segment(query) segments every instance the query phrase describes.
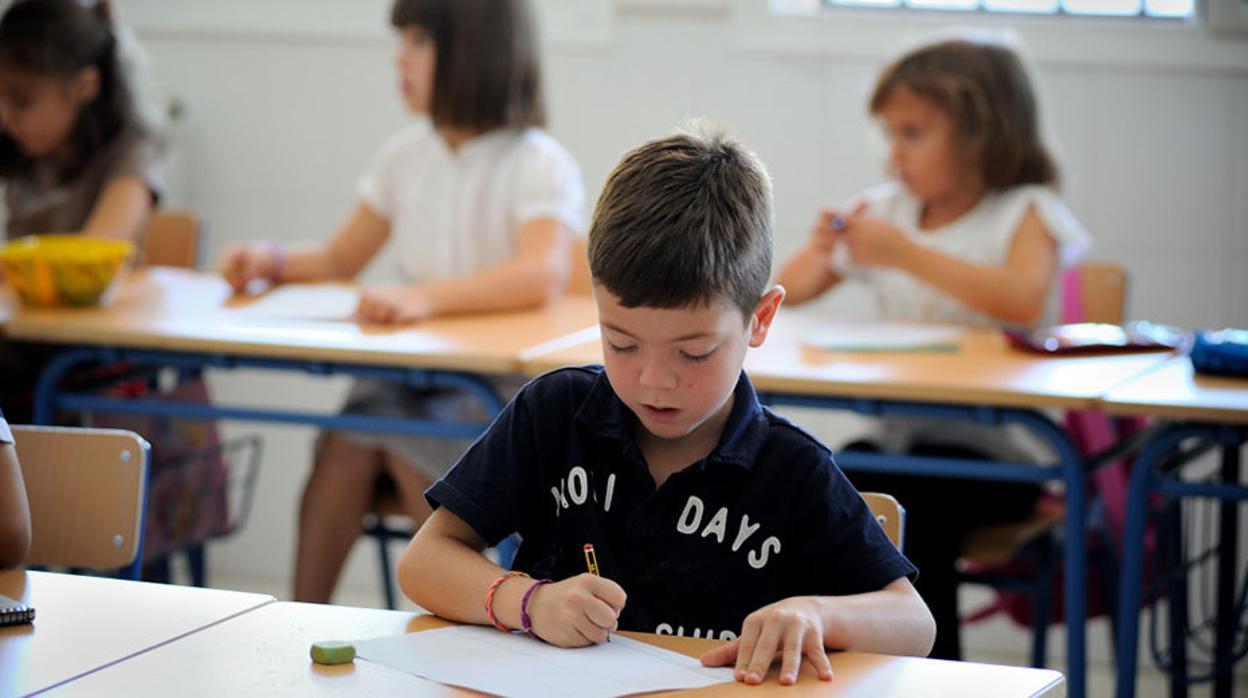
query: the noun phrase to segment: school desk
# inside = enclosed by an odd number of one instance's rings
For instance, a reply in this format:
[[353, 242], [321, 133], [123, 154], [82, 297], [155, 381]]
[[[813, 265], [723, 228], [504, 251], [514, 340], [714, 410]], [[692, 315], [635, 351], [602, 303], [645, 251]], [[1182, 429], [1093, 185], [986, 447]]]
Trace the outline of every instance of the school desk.
[[[1248, 488], [1241, 469], [1241, 450], [1248, 439], [1248, 379], [1195, 375], [1188, 357], [1176, 357], [1108, 392], [1101, 402], [1103, 411], [1113, 414], [1150, 416], [1158, 420], [1134, 463], [1129, 486], [1120, 583], [1117, 636], [1118, 677], [1117, 694], [1120, 698], [1134, 696], [1138, 646], [1140, 608], [1143, 585], [1143, 553], [1150, 499], [1158, 492], [1172, 499], [1196, 497], [1219, 500], [1217, 590], [1215, 661], [1228, 669], [1214, 683], [1214, 698], [1230, 698], [1235, 678], [1229, 667], [1236, 636], [1243, 633], [1242, 618], [1237, 621], [1235, 604], [1237, 553], [1240, 542], [1238, 506], [1248, 498]], [[1184, 648], [1188, 586], [1184, 575], [1171, 576], [1168, 590], [1172, 610], [1177, 610], [1182, 621], [1171, 624], [1168, 643], [1172, 648]], [[1216, 482], [1185, 480], [1183, 466], [1212, 448], [1220, 451], [1221, 465]], [[1180, 675], [1186, 672], [1186, 660], [1183, 652], [1170, 656]], [[1166, 524], [1175, 531], [1183, 531], [1176, 512]], [[1180, 684], [1171, 695], [1184, 695]]]
[[[36, 309], [11, 306], [3, 331], [9, 339], [67, 346], [46, 367], [36, 388], [35, 421], [46, 424], [55, 409], [152, 414], [175, 417], [272, 421], [326, 427], [457, 437], [476, 437], [483, 425], [239, 406], [175, 403], [153, 396], [137, 399], [104, 396], [80, 386], [68, 387], [64, 380], [78, 369], [99, 363], [128, 362], [138, 371], [171, 366], [185, 370], [245, 368], [376, 378], [419, 386], [465, 388], [480, 398], [492, 415], [503, 403], [484, 376], [515, 373], [524, 350], [539, 350], [549, 342], [587, 331], [597, 320], [590, 296], [567, 296], [540, 310], [446, 317], [403, 327], [364, 326], [345, 320], [280, 319], [249, 314], [244, 308], [254, 299], [234, 296], [219, 275], [154, 266], [131, 273], [108, 306], [82, 309]], [[326, 285], [308, 285], [311, 296]]]
[[[844, 452], [837, 454], [837, 462], [847, 470], [925, 474], [1039, 483], [1053, 480], [1063, 482], [1066, 511], [1085, 511], [1084, 463], [1065, 430], [1044, 411], [1051, 409], [1078, 410], [1094, 408], [1099, 397], [1117, 385], [1164, 362], [1169, 354], [1156, 352], [1106, 356], [1053, 357], [1031, 354], [1010, 348], [998, 330], [968, 329], [959, 332], [956, 351], [832, 352], [810, 345], [807, 340], [825, 331], [828, 325], [825, 316], [805, 310], [782, 310], [763, 346], [749, 351], [744, 366], [764, 403], [856, 411], [866, 415], [911, 415], [991, 424], [1018, 423], [1053, 448], [1057, 462], [1043, 465]], [[1066, 516], [1064, 543], [1068, 690], [1072, 696], [1083, 697], [1085, 682], [1086, 559], [1083, 517]], [[562, 365], [602, 362], [601, 343], [593, 340], [526, 359], [524, 372], [534, 375]]]
[[35, 623], [0, 628], [0, 696], [24, 695], [54, 686], [127, 659], [169, 641], [273, 601], [272, 597], [258, 594], [173, 586], [34, 571], [0, 571], [0, 593], [35, 607]]
[[[319, 666], [308, 660], [311, 643], [329, 639], [351, 640], [402, 634], [450, 625], [435, 617], [394, 611], [280, 602], [265, 605], [66, 685], [53, 695], [113, 695], [150, 696], [167, 695], [170, 686], [178, 686], [179, 696], [311, 696], [322, 695], [417, 696], [480, 695], [469, 691], [441, 685], [360, 659], [347, 665]], [[848, 696], [878, 698], [922, 695], [960, 697], [1062, 696], [1063, 678], [1055, 671], [853, 653], [830, 653], [836, 677], [832, 683], [820, 682], [806, 666], [795, 687], [778, 686], [774, 667], [766, 687], [723, 684], [683, 694], [702, 696]], [[697, 657], [717, 641], [628, 633], [633, 638]]]

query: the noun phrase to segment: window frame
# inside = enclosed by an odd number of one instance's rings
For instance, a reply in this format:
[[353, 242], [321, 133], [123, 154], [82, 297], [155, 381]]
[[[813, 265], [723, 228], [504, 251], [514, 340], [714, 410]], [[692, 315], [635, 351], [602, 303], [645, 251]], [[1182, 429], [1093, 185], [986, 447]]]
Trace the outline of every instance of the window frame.
[[772, 11], [769, 0], [723, 0], [731, 5], [734, 41], [743, 51], [788, 55], [827, 55], [880, 62], [930, 39], [968, 33], [1007, 34], [1022, 44], [1029, 60], [1040, 65], [1077, 68], [1120, 67], [1166, 73], [1193, 72], [1248, 75], [1248, 37], [1214, 38], [1196, 21], [1143, 17], [1113, 17], [1078, 15], [1042, 15], [977, 11], [908, 10], [900, 13], [894, 8], [823, 8], [820, 0], [813, 0], [820, 11], [801, 14], [778, 14]]

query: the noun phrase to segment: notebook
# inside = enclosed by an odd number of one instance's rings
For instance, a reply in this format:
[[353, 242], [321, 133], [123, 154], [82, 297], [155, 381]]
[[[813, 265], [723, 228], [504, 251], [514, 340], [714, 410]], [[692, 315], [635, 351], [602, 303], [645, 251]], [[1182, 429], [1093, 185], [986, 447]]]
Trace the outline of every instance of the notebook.
[[12, 625], [24, 624], [33, 622], [35, 615], [35, 609], [4, 595], [0, 595], [0, 627]]

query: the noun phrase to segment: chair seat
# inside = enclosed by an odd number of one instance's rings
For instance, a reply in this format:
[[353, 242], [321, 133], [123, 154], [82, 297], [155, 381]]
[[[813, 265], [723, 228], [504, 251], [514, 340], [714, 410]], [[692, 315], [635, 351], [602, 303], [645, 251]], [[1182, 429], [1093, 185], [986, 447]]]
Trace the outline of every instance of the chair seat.
[[379, 493], [375, 496], [370, 509], [370, 513], [374, 515], [383, 517], [396, 516], [407, 516], [407, 513], [401, 500], [396, 493]]
[[1064, 503], [1059, 499], [1042, 498], [1031, 517], [1021, 522], [979, 528], [968, 534], [963, 546], [962, 560], [973, 567], [1001, 565], [1013, 558], [1025, 545], [1038, 536], [1058, 528], [1063, 524], [1065, 517]]

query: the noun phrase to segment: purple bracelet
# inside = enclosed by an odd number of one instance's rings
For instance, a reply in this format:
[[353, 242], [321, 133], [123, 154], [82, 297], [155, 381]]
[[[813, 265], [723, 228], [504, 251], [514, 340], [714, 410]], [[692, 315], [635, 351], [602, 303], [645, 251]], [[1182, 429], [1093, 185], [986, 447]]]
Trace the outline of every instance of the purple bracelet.
[[520, 618], [523, 631], [531, 637], [540, 640], [540, 638], [533, 632], [531, 621], [531, 617], [528, 612], [527, 608], [532, 595], [537, 588], [545, 584], [551, 583], [552, 579], [538, 579], [529, 588], [524, 595], [522, 601]]

